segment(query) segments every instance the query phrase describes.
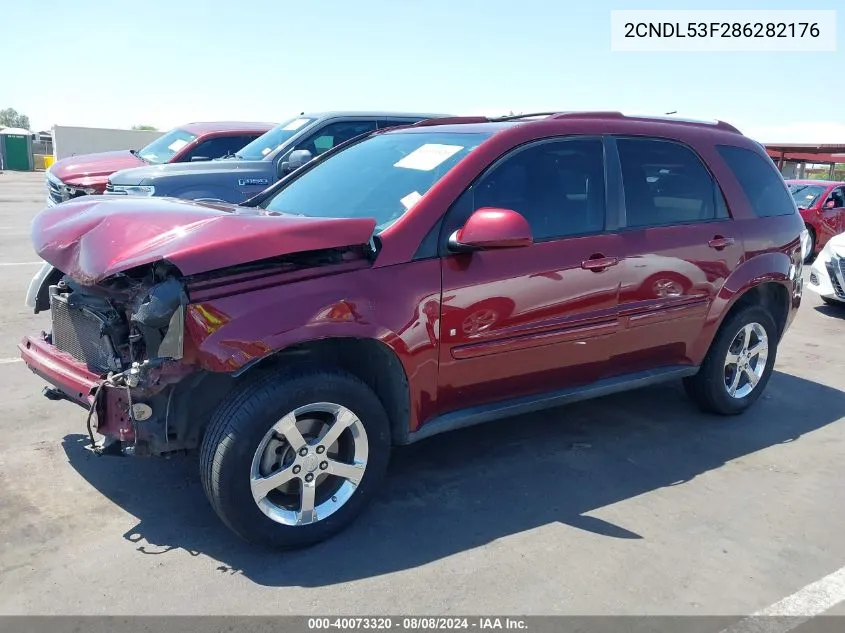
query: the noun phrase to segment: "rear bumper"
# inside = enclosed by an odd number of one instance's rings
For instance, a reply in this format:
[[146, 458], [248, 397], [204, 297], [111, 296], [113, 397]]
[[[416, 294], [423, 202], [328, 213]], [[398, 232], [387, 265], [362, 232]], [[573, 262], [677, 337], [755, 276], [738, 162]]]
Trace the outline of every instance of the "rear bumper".
[[43, 339], [27, 336], [18, 345], [21, 357], [31, 371], [52, 385], [64, 394], [70, 400], [86, 408], [90, 407], [93, 400], [93, 394], [98, 385], [102, 383], [102, 378], [89, 370], [86, 366], [69, 355], [59, 350]]

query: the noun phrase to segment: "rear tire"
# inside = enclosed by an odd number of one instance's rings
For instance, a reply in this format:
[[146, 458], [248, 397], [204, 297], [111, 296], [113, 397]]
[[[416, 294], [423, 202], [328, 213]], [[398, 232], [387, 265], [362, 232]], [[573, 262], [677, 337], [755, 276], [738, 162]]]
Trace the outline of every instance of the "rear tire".
[[377, 493], [387, 468], [391, 444], [388, 417], [379, 399], [369, 387], [352, 375], [341, 372], [300, 368], [272, 372], [233, 391], [217, 409], [203, 438], [200, 461], [201, 477], [206, 494], [214, 510], [228, 527], [248, 541], [278, 549], [303, 547], [329, 538], [349, 525]]
[[[776, 359], [778, 336], [777, 328], [769, 312], [758, 306], [748, 306], [731, 315], [721, 327], [713, 341], [698, 374], [684, 379], [683, 383], [687, 393], [694, 403], [703, 411], [727, 416], [740, 414], [747, 409], [760, 397], [770, 378]], [[744, 340], [746, 348], [740, 349]]]

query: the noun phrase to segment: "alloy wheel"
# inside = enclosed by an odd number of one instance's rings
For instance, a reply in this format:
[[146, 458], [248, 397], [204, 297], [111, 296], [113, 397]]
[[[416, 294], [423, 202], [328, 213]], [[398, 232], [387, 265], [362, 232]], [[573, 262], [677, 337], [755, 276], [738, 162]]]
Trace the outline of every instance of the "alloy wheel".
[[334, 403], [320, 402], [300, 407], [284, 416], [273, 425], [260, 442], [252, 460], [250, 482], [253, 499], [263, 513], [277, 523], [294, 526], [311, 524], [326, 518], [341, 508], [352, 496], [363, 478], [367, 463], [369, 448], [366, 431], [360, 419], [348, 408]]
[[741, 399], [749, 395], [755, 388], [764, 374], [768, 357], [769, 344], [765, 328], [757, 322], [745, 324], [734, 337], [728, 349], [724, 365], [724, 384], [729, 395], [734, 398]]

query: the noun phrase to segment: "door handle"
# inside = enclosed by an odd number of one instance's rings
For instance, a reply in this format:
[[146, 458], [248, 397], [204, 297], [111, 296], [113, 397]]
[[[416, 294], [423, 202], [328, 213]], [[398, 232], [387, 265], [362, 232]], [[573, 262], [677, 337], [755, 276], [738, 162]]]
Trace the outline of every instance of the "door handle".
[[718, 236], [718, 235], [712, 239], [708, 242], [708, 246], [717, 250], [722, 250], [727, 247], [733, 245], [735, 242], [734, 238]]
[[615, 257], [606, 257], [602, 255], [595, 255], [581, 262], [581, 267], [586, 270], [590, 270], [596, 272], [600, 272], [611, 266], [614, 266], [618, 264], [618, 259]]

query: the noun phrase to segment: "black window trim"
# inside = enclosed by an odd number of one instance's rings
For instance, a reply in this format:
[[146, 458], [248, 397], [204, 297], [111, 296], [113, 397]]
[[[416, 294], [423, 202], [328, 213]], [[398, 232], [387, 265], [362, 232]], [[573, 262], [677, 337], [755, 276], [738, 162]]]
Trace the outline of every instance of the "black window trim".
[[490, 172], [496, 168], [503, 162], [518, 153], [537, 146], [554, 142], [578, 140], [591, 140], [598, 141], [602, 144], [603, 171], [605, 190], [605, 225], [603, 230], [533, 240], [535, 244], [600, 235], [614, 232], [617, 228], [609, 228], [612, 220], [615, 225], [616, 220], [609, 212], [609, 201], [611, 197], [609, 182], [607, 149], [603, 134], [568, 134], [549, 136], [530, 140], [510, 148], [485, 167], [482, 171], [452, 202], [447, 209], [435, 223], [431, 230], [438, 230], [437, 254], [425, 254], [420, 251], [430, 233], [424, 235], [412, 260], [421, 260], [436, 257], [443, 258], [457, 255], [447, 248], [449, 235], [445, 235], [445, 229], [449, 224], [449, 217], [458, 203]]
[[[734, 215], [720, 183], [713, 172], [695, 149], [687, 143], [673, 138], [668, 138], [650, 135], [628, 135], [612, 134], [605, 140], [612, 149], [607, 153], [607, 160], [613, 159], [616, 178], [614, 184], [619, 200], [619, 232], [625, 232], [655, 228], [665, 228], [675, 226], [684, 226], [716, 223], [734, 220]], [[679, 146], [690, 151], [710, 177], [717, 191], [721, 196], [728, 217], [723, 217], [716, 216], [705, 220], [677, 221], [658, 224], [652, 224], [640, 226], [627, 226], [627, 212], [620, 158], [617, 145], [617, 140], [630, 140], [653, 141], [669, 143]]]

